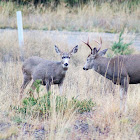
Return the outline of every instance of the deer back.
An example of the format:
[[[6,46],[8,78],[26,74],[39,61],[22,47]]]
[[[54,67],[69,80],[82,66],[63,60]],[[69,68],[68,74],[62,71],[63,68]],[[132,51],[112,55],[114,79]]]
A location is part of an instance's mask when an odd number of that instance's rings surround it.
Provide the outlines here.
[[[32,56],[34,57],[31,57],[26,60],[25,61],[23,64],[22,68],[23,74],[25,72],[31,75],[33,72],[37,65],[44,61],[47,61],[44,59],[36,56]]]
[[[66,72],[66,71],[62,66],[61,62],[53,61],[45,61],[43,62],[38,65],[37,66],[35,69],[33,73],[33,78],[34,80],[41,79],[44,81],[49,81],[47,80],[52,81],[53,81],[54,84],[58,84],[62,82],[65,76]]]
[[[140,55],[139,54],[136,54],[132,55],[124,56],[125,62],[124,60],[124,64],[126,68],[128,75],[130,78],[130,84],[135,84],[140,83]]]

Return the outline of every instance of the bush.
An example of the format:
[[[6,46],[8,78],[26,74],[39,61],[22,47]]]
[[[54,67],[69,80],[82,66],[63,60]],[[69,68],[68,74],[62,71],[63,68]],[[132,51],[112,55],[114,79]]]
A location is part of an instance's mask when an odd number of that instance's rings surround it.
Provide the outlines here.
[[[93,103],[94,102],[90,99],[91,100],[87,100],[85,99],[81,101],[76,99],[73,97],[72,99],[72,103],[75,104],[75,109],[78,108],[78,110],[77,110],[79,113],[90,112],[90,111],[92,108],[93,107],[97,104]]]
[[[118,42],[114,42],[111,48],[111,52],[112,51],[114,55],[125,55],[132,54],[133,50],[133,49],[130,48],[130,46],[132,43],[132,41],[128,43],[123,43],[123,37],[122,36],[124,32],[124,30],[122,31],[121,32],[119,36],[119,41]],[[109,56],[110,57],[112,57],[111,53]]]
[[[16,106],[10,108],[13,110],[17,113],[20,113],[26,116],[27,115],[33,115],[33,117],[42,116],[50,116],[52,111],[52,106],[51,97],[50,99],[51,93],[49,92],[43,96],[36,99],[32,97],[24,98],[22,102],[22,106],[20,106],[16,107]],[[66,97],[62,96],[56,96],[55,103],[55,111],[60,113],[60,112],[64,114],[66,111],[70,110],[77,111],[77,113],[90,112],[92,109],[96,104],[90,99],[91,100],[85,100],[87,99],[81,100],[81,101],[73,97],[72,99],[68,101],[68,99]]]

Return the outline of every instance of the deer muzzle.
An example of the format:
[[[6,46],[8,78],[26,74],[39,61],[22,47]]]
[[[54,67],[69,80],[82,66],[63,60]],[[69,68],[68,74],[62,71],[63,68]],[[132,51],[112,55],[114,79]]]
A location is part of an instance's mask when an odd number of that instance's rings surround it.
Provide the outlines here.
[[[69,63],[64,63],[64,67],[65,65],[67,68],[68,64]]]
[[[89,70],[87,68],[83,67],[83,70]]]

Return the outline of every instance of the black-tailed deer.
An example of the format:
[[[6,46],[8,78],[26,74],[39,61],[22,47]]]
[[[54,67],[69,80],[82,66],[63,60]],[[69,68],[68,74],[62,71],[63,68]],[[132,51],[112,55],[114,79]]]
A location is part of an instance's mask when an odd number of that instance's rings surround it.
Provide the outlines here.
[[[100,37],[100,42],[96,41],[99,45],[99,49],[96,48],[96,47],[92,49],[93,48],[89,45],[89,41],[88,39],[87,43],[83,42],[90,48],[91,52],[90,54],[87,58],[87,60],[83,68],[85,70],[93,69],[98,73],[110,80],[115,84],[119,84],[120,86],[120,104],[121,110],[126,110],[126,104],[128,85],[131,84],[136,84],[140,83],[140,56],[139,54],[129,55],[123,55],[117,56],[113,58],[107,58],[102,56],[105,55],[108,49],[107,49],[100,51],[102,45],[102,41]]]
[[[66,72],[68,70],[69,62],[70,58],[72,54],[77,52],[78,50],[78,46],[76,46],[68,53],[64,53],[61,51],[59,49],[56,45],[55,47],[55,51],[59,54],[61,55],[62,60],[60,62],[56,61],[50,61],[36,56],[28,58],[23,64],[22,69],[23,74],[24,78],[23,85],[22,83],[21,89],[20,98],[22,98],[22,95],[24,90],[31,80],[33,79],[32,89],[34,89],[34,82],[37,80],[41,80],[41,83],[46,86],[47,91],[49,91],[52,84],[58,84],[60,91],[61,94],[62,92],[62,86],[64,78],[65,78]]]

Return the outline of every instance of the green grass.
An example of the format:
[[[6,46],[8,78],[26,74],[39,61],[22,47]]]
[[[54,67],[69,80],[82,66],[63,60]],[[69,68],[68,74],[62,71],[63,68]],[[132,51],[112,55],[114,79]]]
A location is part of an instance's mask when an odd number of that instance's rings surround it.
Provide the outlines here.
[[[52,109],[52,105],[51,96],[54,96],[49,92],[43,96],[36,99],[32,97],[27,97],[22,100],[22,105],[20,106],[12,106],[10,107],[12,111],[16,111],[15,112],[18,116],[19,113],[23,115],[23,117],[28,115],[31,116],[31,115],[35,117],[47,117],[51,116]],[[96,104],[90,99],[89,100],[85,99],[83,100],[79,100],[73,97],[71,98],[73,99],[69,100],[65,97],[63,96],[56,96],[55,103],[56,101],[55,108],[56,112],[58,113],[62,112],[63,114],[69,110],[72,110],[77,112],[78,113],[90,112]],[[18,122],[22,122],[22,120],[18,117],[14,117],[14,121],[20,123]]]

